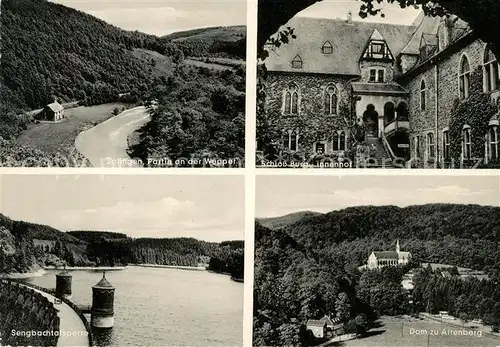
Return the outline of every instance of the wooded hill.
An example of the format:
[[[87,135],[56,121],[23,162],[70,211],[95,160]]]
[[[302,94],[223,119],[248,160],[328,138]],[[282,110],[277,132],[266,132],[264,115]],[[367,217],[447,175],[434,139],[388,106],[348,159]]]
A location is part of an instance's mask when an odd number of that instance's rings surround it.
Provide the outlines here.
[[[29,119],[17,116],[27,110],[40,108],[56,99],[61,103],[68,101],[79,101],[83,106],[118,101],[136,104],[156,100],[159,107],[154,113],[152,122],[141,130],[141,137],[132,149],[132,156],[141,158],[145,162],[152,156],[175,160],[179,157],[189,158],[193,155],[223,158],[243,157],[244,147],[244,107],[245,73],[243,68],[212,69],[184,64],[184,56],[210,55],[231,56],[233,42],[226,38],[216,39],[217,35],[212,33],[208,39],[197,36],[196,43],[183,36],[182,45],[171,38],[163,38],[138,32],[125,31],[85,13],[45,0],[5,0],[1,2],[2,56],[0,75],[0,166],[6,158],[25,163],[26,158],[43,158],[45,154],[37,149],[18,145],[14,139],[27,127]],[[217,54],[204,49],[193,51],[193,47],[211,47],[215,43]],[[57,157],[49,161],[59,165]],[[222,47],[228,41],[231,47]],[[239,46],[245,48],[244,42]]]
[[[53,101],[55,95],[60,101],[83,100],[90,104],[94,104],[113,101],[118,93],[144,89],[151,83],[151,69],[145,62],[135,58],[130,49],[144,45],[149,45],[148,40],[153,42],[155,38],[144,34],[124,31],[92,16],[70,8],[43,0],[6,0],[1,2],[2,46],[2,55],[1,74],[5,88],[12,94],[10,98],[19,107],[40,108]]]
[[[7,217],[0,214],[0,273],[22,273],[32,271],[47,265],[90,266],[111,266],[126,265],[130,263],[187,266],[208,266],[210,270],[218,272],[227,272],[238,278],[243,278],[243,243],[238,241],[215,243],[197,240],[192,238],[131,238],[122,233],[95,231],[76,231],[65,233],[51,227],[22,221],[14,221]]]
[[[402,208],[395,206],[371,206],[353,207],[315,216],[307,216],[295,222],[277,226],[283,231],[291,236],[307,249],[318,251],[332,249],[340,256],[359,265],[364,264],[371,251],[394,249],[396,239],[400,239],[402,250],[411,252],[417,261],[443,263],[492,272],[500,271],[500,248],[497,243],[500,238],[500,207],[473,205],[447,204],[427,204]]]
[[[314,217],[320,215],[321,213],[309,211],[303,211],[289,214],[283,216],[266,218],[257,218],[256,221],[263,226],[270,229],[276,230],[293,224],[299,221],[309,217]]]
[[[208,27],[178,32],[162,37],[173,42],[183,51],[186,56],[216,56],[240,59],[246,59],[246,26],[228,26],[226,27]]]
[[[163,38],[174,41],[197,40],[202,39],[214,41],[237,41],[241,39],[246,37],[246,26],[220,26],[216,27],[209,27],[186,30],[175,32],[165,36]]]
[[[500,279],[500,207],[451,204],[429,204],[402,208],[394,206],[374,206],[354,207],[314,216],[309,213],[294,214],[281,218],[263,220],[272,230],[256,222],[254,284],[254,345],[261,346],[279,345],[296,346],[318,345],[318,341],[307,332],[305,324],[308,319],[319,319],[328,313],[344,322],[344,331],[363,335],[380,315],[400,315],[429,310],[432,314],[442,310],[471,319],[481,319],[495,330],[500,329],[500,312],[495,304],[500,298],[498,283]],[[410,269],[419,267],[419,262],[433,262],[483,270],[489,274],[490,281],[456,276],[445,278],[438,271],[434,272],[429,268],[415,277],[414,306],[410,305],[407,292],[402,287],[402,278]],[[385,267],[380,270],[360,270],[359,266],[365,264],[371,251],[382,250],[395,250],[395,240],[400,239],[402,251],[410,251],[414,260],[405,266]]]

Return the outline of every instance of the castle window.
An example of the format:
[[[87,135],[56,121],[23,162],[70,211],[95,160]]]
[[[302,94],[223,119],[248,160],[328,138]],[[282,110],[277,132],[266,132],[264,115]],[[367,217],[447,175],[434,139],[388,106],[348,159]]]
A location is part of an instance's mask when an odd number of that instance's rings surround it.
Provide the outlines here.
[[[337,114],[337,100],[338,102],[337,88],[333,85],[329,85],[326,89],[325,91],[324,100],[325,101],[324,106],[324,110],[326,115],[335,114]]]
[[[303,62],[300,56],[300,55],[297,54],[292,61],[292,68],[301,69],[303,65]]]
[[[396,109],[397,115],[397,119],[400,121],[408,121],[409,119],[409,112],[407,103],[404,101],[400,101],[397,106]]]
[[[315,144],[315,152],[318,154],[324,154],[325,152],[325,144],[320,142],[319,142]]]
[[[289,131],[284,135],[283,140],[283,147],[291,150],[292,151],[296,151],[298,148],[298,141],[299,137],[297,132],[295,131]]]
[[[395,118],[395,108],[393,103],[391,102],[387,102],[384,106],[384,116],[386,120],[388,123],[393,121]]]
[[[425,111],[426,107],[426,93],[427,89],[426,88],[426,84],[424,80],[421,81],[420,92],[420,107],[422,111]]]
[[[294,84],[290,84],[284,94],[284,107],[283,105],[284,114],[291,115],[298,114],[298,106],[299,92],[297,86]]]
[[[378,72],[378,82],[385,82],[385,70],[383,69],[379,69]]]
[[[449,159],[450,157],[450,145],[449,130],[445,130],[444,132],[443,130],[443,158],[445,159]]]
[[[326,41],[323,46],[322,49],[322,53],[325,54],[332,54],[333,52],[333,48],[332,44],[328,41]]]
[[[376,74],[376,69],[370,69],[370,76],[369,81],[372,82],[376,82],[376,78],[377,72]]]
[[[496,90],[500,87],[500,72],[499,65],[494,55],[489,46],[487,46],[484,57],[484,69],[485,91],[487,92],[491,91]]]
[[[381,83],[385,81],[385,69],[370,69],[370,74],[369,81],[372,82],[379,82]]]
[[[435,158],[435,149],[434,134],[432,133],[428,133],[427,136],[427,157],[430,158]]]
[[[468,58],[464,55],[462,58],[460,65],[459,78],[459,96],[461,100],[464,99],[468,98],[469,94],[470,73],[470,67]]]
[[[344,151],[346,148],[346,135],[343,130],[340,132],[335,132],[333,136],[333,143],[332,143],[334,152],[335,151]]]
[[[298,137],[296,132],[294,130],[290,135],[290,148],[292,151],[296,151],[298,146]]]
[[[488,150],[489,148],[488,158],[491,160],[498,160],[499,158],[499,133],[498,126],[492,126],[489,128],[488,135]]]
[[[463,159],[471,159],[471,128],[467,125],[465,125],[462,132],[462,151]]]

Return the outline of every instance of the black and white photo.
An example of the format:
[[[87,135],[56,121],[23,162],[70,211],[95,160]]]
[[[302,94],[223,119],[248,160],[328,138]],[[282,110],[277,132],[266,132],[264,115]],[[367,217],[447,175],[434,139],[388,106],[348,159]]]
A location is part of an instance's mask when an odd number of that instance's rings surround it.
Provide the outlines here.
[[[259,4],[258,33],[257,156],[257,165],[267,168],[458,168],[499,168],[499,94],[500,80],[497,17],[500,12],[500,5],[495,1],[485,1],[478,4],[467,1],[376,1],[372,0],[272,1],[260,0]]]
[[[174,1],[170,0],[136,1],[126,0],[2,0],[1,8],[0,139],[0,166],[29,167],[108,167],[118,168],[143,167],[244,167],[245,121],[246,0],[232,0],[229,7],[226,0]]]
[[[387,175],[344,175],[335,177],[320,175],[259,175],[256,182],[256,196],[253,346],[342,346],[347,347],[498,346],[500,342],[500,271],[498,237],[500,229],[499,175]]]
[[[162,346],[243,346],[243,341],[244,189],[243,176],[133,175],[12,175],[0,175],[0,346]]]

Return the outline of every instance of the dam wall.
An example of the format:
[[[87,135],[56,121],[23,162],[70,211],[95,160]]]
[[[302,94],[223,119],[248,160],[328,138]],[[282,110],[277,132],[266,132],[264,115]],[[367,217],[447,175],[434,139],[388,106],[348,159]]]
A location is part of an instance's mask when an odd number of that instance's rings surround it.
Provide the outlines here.
[[[60,322],[58,315],[58,311],[53,304],[45,296],[30,288],[13,281],[2,279],[0,282],[0,331],[1,345],[26,346],[56,346],[58,339]]]

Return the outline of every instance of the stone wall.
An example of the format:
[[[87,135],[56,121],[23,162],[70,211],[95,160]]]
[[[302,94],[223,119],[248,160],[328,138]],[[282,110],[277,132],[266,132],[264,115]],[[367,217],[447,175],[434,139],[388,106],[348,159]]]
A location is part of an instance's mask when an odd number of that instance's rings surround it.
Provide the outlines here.
[[[345,119],[349,119],[351,112],[351,95],[352,91],[348,77],[341,76],[314,74],[293,74],[270,72],[265,83],[266,102],[265,107],[266,111],[275,113],[276,127],[283,131],[296,130],[299,136],[299,150],[312,153],[316,142],[325,142],[327,152],[332,152],[332,141],[334,132],[342,130],[348,135],[349,131],[346,125]],[[299,102],[298,115],[284,115],[284,95],[289,85],[294,83],[299,88]],[[337,89],[337,115],[325,115],[324,102],[325,91],[330,84],[334,84]]]
[[[5,280],[0,280],[0,331],[3,345],[24,346],[56,346],[58,338],[54,332],[59,332],[59,319],[56,308],[45,296],[27,287],[11,281]],[[45,336],[38,336],[43,332]]]
[[[449,128],[454,106],[459,100],[459,68],[462,57],[465,55],[469,61],[471,74],[478,68],[482,70],[483,62],[483,57],[486,45],[481,40],[475,40],[443,58],[438,60],[436,64],[430,65],[416,74],[408,81],[402,85],[409,91],[411,145],[412,158],[416,156],[416,149],[415,142],[418,135],[420,138],[420,145],[422,155],[426,158],[426,137],[428,133],[433,132],[437,150],[438,160],[442,160],[442,153],[443,131]],[[426,106],[425,110],[421,110],[420,96],[420,88],[422,79],[426,84]]]
[[[384,69],[384,81],[389,82],[393,81],[394,77],[394,68],[392,62],[380,61],[364,61],[364,60],[360,62],[361,78],[360,82],[370,82],[370,69]]]

